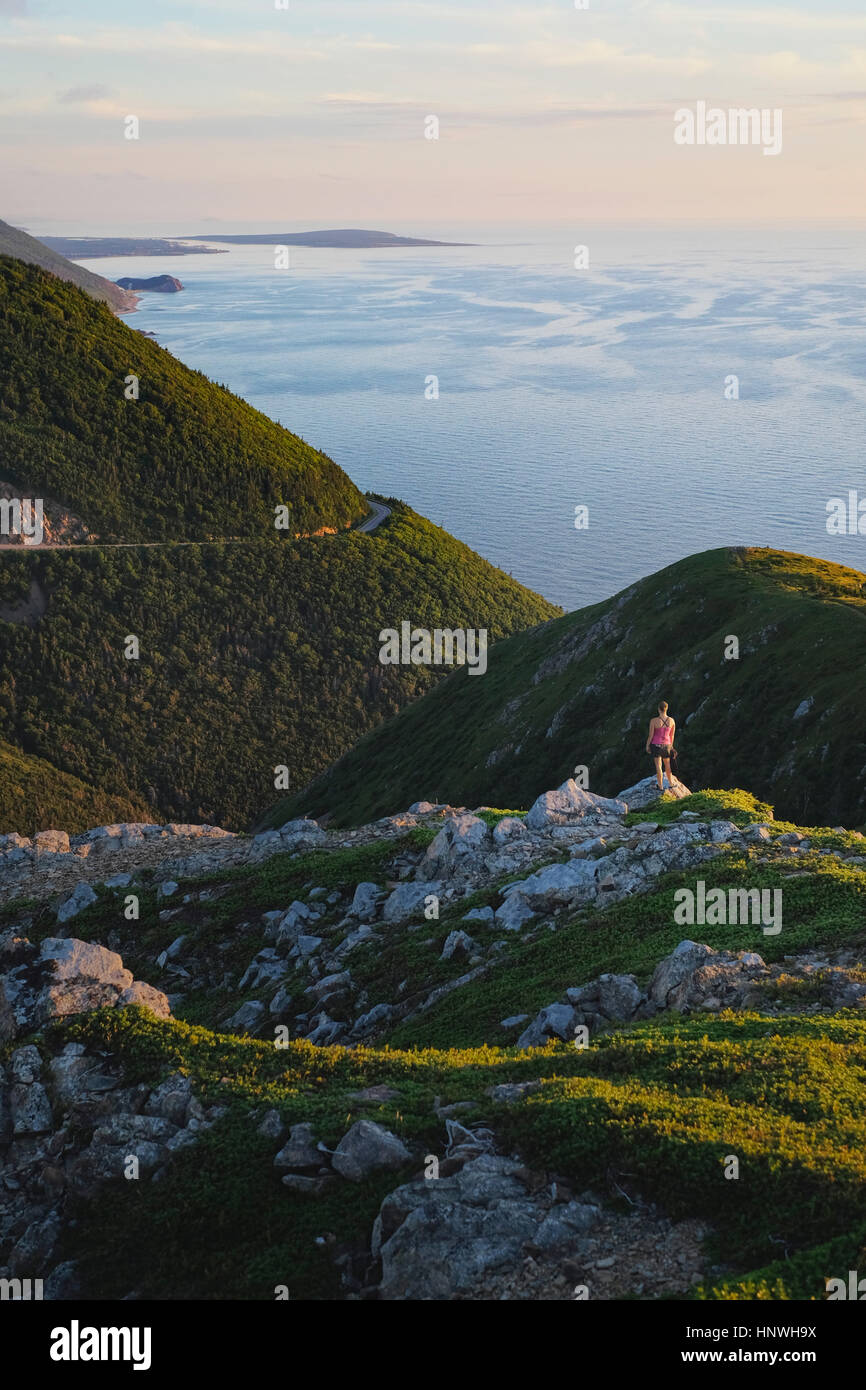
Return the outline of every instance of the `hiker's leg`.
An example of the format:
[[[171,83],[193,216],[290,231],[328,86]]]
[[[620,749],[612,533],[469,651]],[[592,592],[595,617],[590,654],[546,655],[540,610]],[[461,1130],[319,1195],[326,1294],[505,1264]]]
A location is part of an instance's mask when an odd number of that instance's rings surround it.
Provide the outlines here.
[[[664,759],[664,768],[668,783],[670,789],[672,786],[672,778],[670,762],[670,757]]]
[[[661,757],[655,757],[654,760],[658,785],[660,790],[663,790],[662,769],[662,762]]]

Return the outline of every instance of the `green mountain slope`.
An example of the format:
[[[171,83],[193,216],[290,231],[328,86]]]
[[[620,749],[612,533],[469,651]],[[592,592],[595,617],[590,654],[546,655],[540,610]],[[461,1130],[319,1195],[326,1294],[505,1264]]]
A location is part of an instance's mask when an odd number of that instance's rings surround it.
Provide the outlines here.
[[[117,313],[129,312],[134,309],[139,297],[134,293],[123,289],[103,277],[75,264],[47,244],[0,220],[0,255],[8,256],[41,268],[62,280],[68,281],[79,287],[94,300],[106,303]]]
[[[71,833],[81,832],[98,824],[152,820],[152,809],[136,796],[119,796],[95,788],[79,778],[63,772],[46,760],[28,755],[0,740],[0,825],[3,833],[15,829],[27,837],[45,828],[62,828]],[[62,806],[62,827],[57,822],[58,810]]]
[[[0,471],[34,496],[49,496],[72,508],[101,540],[202,540],[214,537],[259,537],[276,542],[290,532],[275,530],[275,506],[289,505],[292,534],[345,527],[367,514],[368,506],[354,484],[332,460],[199,373],[190,370],[155,343],[126,326],[76,288],[18,260],[0,256]],[[138,399],[126,399],[126,378],[138,377]]]
[[[272,809],[265,823],[280,823],[297,812],[332,813],[336,824],[360,823],[422,797],[458,805],[528,806],[540,791],[560,783],[579,765],[587,766],[590,790],[612,794],[652,771],[644,750],[648,722],[661,698],[668,700],[679,727],[680,773],[685,783],[718,786],[749,785],[787,818],[862,823],[866,782],[866,728],[863,721],[866,660],[866,575],[831,563],[767,549],[722,549],[690,557],[635,584],[614,598],[510,639],[493,650],[483,680],[458,672],[365,740],[315,785]],[[739,659],[725,659],[727,637],[739,639]],[[424,772],[419,779],[415,749],[425,749]]]
[[[345,529],[369,511],[368,502],[334,462],[121,323],[75,288],[20,262],[0,256],[0,445],[4,472],[29,496],[48,496],[74,512],[102,540],[117,537],[123,547],[5,549],[0,560],[0,709],[8,742],[58,769],[56,797],[29,798],[26,775],[0,804],[3,831],[30,826],[37,813],[57,828],[80,829],[80,793],[64,778],[75,777],[98,792],[149,807],[154,818],[217,822],[240,829],[274,797],[276,767],[288,768],[288,787],[302,786],[347,750],[357,738],[431,686],[444,670],[379,665],[379,631],[407,620],[428,627],[486,627],[491,641],[560,612],[396,501],[388,521],[369,536]],[[273,507],[288,504],[296,540],[275,530]],[[124,378],[132,372],[141,379],[138,400],[124,399]],[[139,639],[139,657],[125,656],[129,636]]]
[[[7,550],[0,561],[0,611],[9,612],[35,592],[45,612],[34,622],[0,622],[0,714],[7,739],[74,776],[125,798],[147,798],[152,818],[210,822],[241,829],[274,795],[276,766],[289,768],[289,788],[306,784],[378,722],[430,688],[443,668],[379,665],[379,631],[406,618],[423,626],[488,627],[491,640],[547,618],[555,609],[402,505],[393,501],[394,513],[373,535],[346,533],[278,544],[266,541],[227,545],[39,551]],[[73,808],[59,782],[56,804],[46,822],[65,829]],[[0,798],[3,832],[20,827]],[[139,638],[139,659],[124,656],[129,634]]]

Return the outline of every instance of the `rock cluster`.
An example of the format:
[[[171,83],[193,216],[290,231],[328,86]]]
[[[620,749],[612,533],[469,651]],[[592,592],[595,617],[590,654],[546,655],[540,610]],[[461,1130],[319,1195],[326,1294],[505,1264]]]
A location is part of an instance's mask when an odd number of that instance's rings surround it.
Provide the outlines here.
[[[107,1006],[139,1005],[147,1008],[160,1017],[170,1017],[169,1003],[165,994],[140,981],[135,981],[119,955],[100,946],[71,938],[46,938],[39,948],[25,938],[6,937],[0,943],[0,1040],[8,1041],[38,1029],[53,1019]]]
[[[80,1043],[67,1043],[58,1054],[46,1057],[33,1043],[14,1049],[0,1071],[0,1278],[43,1279],[46,1299],[74,1298],[79,1291],[74,1263],[58,1263],[56,1253],[70,1203],[93,1198],[108,1179],[125,1177],[157,1182],[175,1153],[193,1143],[224,1114],[223,1106],[204,1107],[193,1092],[189,1078],[175,1072],[157,1086],[123,1086],[119,1069],[102,1055],[88,1050]]]

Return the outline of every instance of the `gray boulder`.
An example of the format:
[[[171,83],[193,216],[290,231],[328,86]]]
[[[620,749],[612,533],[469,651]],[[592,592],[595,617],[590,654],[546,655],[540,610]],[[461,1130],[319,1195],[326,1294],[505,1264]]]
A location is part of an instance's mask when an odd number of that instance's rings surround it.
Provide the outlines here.
[[[70,849],[70,840],[67,832],[60,830],[48,829],[36,833],[33,842],[38,856],[47,853],[68,853]]]
[[[580,788],[573,779],[569,779],[556,790],[547,792],[538,797],[526,817],[525,824],[529,830],[544,830],[551,826],[576,823],[588,816],[624,816],[629,809],[623,800],[603,797]]]
[[[21,1032],[33,1031],[52,1019],[107,1006],[121,1006],[134,1003],[144,1004],[162,1017],[170,1017],[169,1003],[165,995],[151,987],[135,981],[119,955],[100,946],[71,938],[46,938],[38,951],[27,942],[23,948],[24,959],[0,977],[0,1036],[12,1037]]]
[[[533,919],[536,914],[520,893],[511,893],[496,911],[495,916],[496,923],[506,930],[514,931],[518,930],[527,922]]]
[[[200,1106],[194,1103],[194,1097],[190,1078],[179,1073],[174,1073],[152,1091],[144,1107],[144,1114],[165,1119],[180,1128],[185,1127],[190,1113],[199,1110]]]
[[[567,989],[566,994],[569,1002],[575,1006],[576,1020],[594,1028],[608,1021],[622,1021],[631,1019],[646,1001],[633,975],[605,974],[583,986]]]
[[[714,843],[724,843],[739,836],[741,832],[739,828],[731,822],[723,819],[712,821],[710,827],[710,834],[711,838]]]
[[[423,916],[425,900],[428,896],[441,897],[443,886],[440,880],[432,880],[402,884],[392,891],[384,904],[383,915],[385,922],[398,922],[417,916]]]
[[[561,906],[567,906],[594,896],[599,870],[599,866],[605,861],[573,859],[568,862],[548,865],[527,878],[512,886],[508,896],[519,896],[534,912],[545,912]]]
[[[123,991],[116,1002],[119,1007],[128,1006],[134,1006],[146,1008],[160,1018],[167,1018],[171,1017],[170,1001],[164,993],[146,983],[139,981],[134,981],[129,987]]]
[[[288,968],[286,962],[273,947],[265,947],[254,958],[241,978],[238,985],[238,990],[256,989],[273,982],[281,980],[285,975]]]
[[[306,924],[316,919],[314,912],[303,902],[295,900],[280,918],[276,931],[277,944],[282,945],[294,941],[303,930]]]
[[[64,923],[70,920],[97,901],[97,896],[90,884],[86,882],[80,882],[69,897],[62,903],[57,912],[57,923]]]
[[[38,1048],[34,1045],[30,1044],[15,1050],[12,1054],[10,1064],[11,1079],[15,1084],[28,1085],[39,1079],[42,1073],[42,1060]]]
[[[697,1009],[742,1008],[752,1002],[756,982],[770,977],[768,969],[761,955],[750,951],[734,953],[715,951],[705,944],[684,940],[656,966],[649,986],[649,998],[659,1007],[685,1012]]]
[[[373,882],[359,882],[356,887],[351,905],[348,910],[348,916],[362,922],[370,923],[375,919],[380,901],[384,894],[382,890]]]
[[[495,845],[501,846],[517,839],[526,838],[529,832],[524,817],[503,817],[493,829],[492,836]]]
[[[603,974],[599,979],[599,1011],[611,1020],[629,1019],[641,1004],[643,996],[634,975]]]
[[[385,1300],[450,1300],[455,1294],[468,1293],[489,1273],[519,1266],[524,1244],[534,1238],[539,1228],[539,1214],[516,1175],[521,1164],[489,1153],[468,1161],[457,1174],[432,1181],[421,1180],[396,1189],[383,1202],[373,1230],[372,1253],[382,1257],[382,1278],[378,1294]]]
[[[311,935],[301,934],[296,939],[293,947],[289,954],[290,958],[299,958],[304,959],[316,953],[323,943],[323,938]]]
[[[478,867],[480,858],[491,843],[491,830],[484,820],[469,813],[449,817],[428,848],[417,872],[417,877],[421,880],[450,875],[461,870],[471,870]]]
[[[554,1003],[542,1009],[531,1024],[519,1037],[516,1044],[518,1048],[527,1049],[546,1045],[551,1037],[557,1037],[564,1041],[573,1038],[576,1021],[575,1009],[570,1004]]]
[[[374,1122],[367,1120],[358,1120],[341,1139],[332,1157],[333,1168],[343,1177],[353,1182],[361,1182],[371,1173],[384,1169],[400,1169],[412,1158],[410,1152],[398,1137]]]
[[[493,924],[495,914],[492,907],[486,906],[470,910],[462,919],[463,922],[471,922],[475,921]]]
[[[315,1027],[306,1036],[308,1041],[318,1046],[330,1046],[348,1031],[345,1023],[330,1018],[324,1010],[319,1013]]]
[[[383,1002],[375,1006],[356,1020],[351,1031],[353,1037],[362,1038],[373,1032],[378,1027],[390,1021],[394,1013],[393,1006]]]
[[[441,959],[449,960],[456,956],[461,957],[468,957],[475,953],[478,948],[476,943],[468,934],[461,930],[453,930],[446,939],[441,954]]]
[[[595,1225],[601,1214],[599,1208],[594,1205],[572,1201],[567,1204],[555,1206],[548,1213],[538,1227],[532,1239],[532,1245],[543,1251],[565,1250],[571,1247]]]
[[[644,778],[617,794],[617,800],[626,803],[629,811],[643,810],[655,803],[660,795],[656,777],[652,775]],[[679,800],[691,794],[690,790],[675,777],[670,785],[664,777],[664,791]]]
[[[320,1168],[325,1157],[317,1147],[312,1125],[308,1123],[297,1123],[291,1127],[288,1141],[274,1158],[274,1167],[289,1169],[301,1169]]]
[[[244,1003],[227,1022],[225,1026],[229,1029],[250,1033],[256,1031],[263,1021],[265,1013],[265,1005],[257,1000],[251,1000]]]
[[[50,1132],[53,1126],[51,1105],[45,1087],[39,1082],[35,1081],[29,1084],[15,1084],[11,1085],[9,1101],[14,1135],[18,1136]]]

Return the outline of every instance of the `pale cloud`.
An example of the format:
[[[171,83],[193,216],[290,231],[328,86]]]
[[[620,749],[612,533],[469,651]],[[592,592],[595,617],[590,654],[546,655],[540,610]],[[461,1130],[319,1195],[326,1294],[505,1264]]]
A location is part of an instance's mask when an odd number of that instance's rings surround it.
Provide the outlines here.
[[[110,96],[110,90],[102,84],[90,84],[92,85],[71,88],[59,94],[57,98],[58,102],[65,104],[81,104],[90,103]]]
[[[809,32],[847,32],[866,29],[866,15],[841,12],[831,13],[817,5],[811,10],[772,8],[756,9],[668,4],[653,6],[652,17],[656,22],[688,27],[705,24],[724,27],[727,31],[736,26],[770,29],[776,34],[797,30]]]
[[[573,42],[560,42],[552,40],[538,40],[514,47],[513,52],[524,62],[550,68],[565,68],[575,66],[587,66],[617,69],[653,71],[691,76],[700,75],[711,67],[710,59],[701,55],[683,55],[663,54],[615,45],[603,40],[589,40]]]

